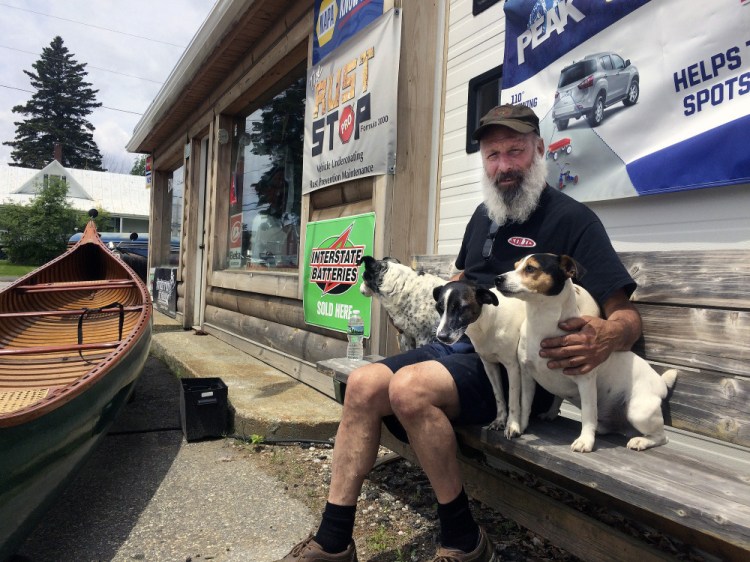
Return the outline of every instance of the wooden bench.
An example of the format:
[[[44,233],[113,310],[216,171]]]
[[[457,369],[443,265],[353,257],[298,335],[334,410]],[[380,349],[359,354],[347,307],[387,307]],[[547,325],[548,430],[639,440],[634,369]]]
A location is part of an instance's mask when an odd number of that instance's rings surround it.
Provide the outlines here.
[[[670,366],[680,369],[676,384],[664,408],[670,443],[641,453],[625,449],[625,437],[614,435],[598,436],[594,453],[571,453],[570,444],[580,431],[576,408],[566,404],[562,417],[552,422],[533,420],[526,434],[514,441],[475,425],[456,429],[460,447],[459,456],[469,494],[582,559],[594,561],[613,560],[674,560],[663,547],[658,549],[642,538],[650,532],[625,533],[629,525],[657,530],[660,540],[669,540],[677,553],[683,550],[707,560],[750,560],[750,321],[750,254],[746,251],[711,251],[622,252],[620,257],[640,286],[632,297],[643,318],[644,336],[634,349],[661,371]],[[352,362],[337,359],[317,364],[320,371],[332,375],[341,400]],[[416,256],[414,266],[447,277],[453,256]],[[388,434],[382,444],[408,456],[411,452]],[[589,508],[575,509],[583,500]]]

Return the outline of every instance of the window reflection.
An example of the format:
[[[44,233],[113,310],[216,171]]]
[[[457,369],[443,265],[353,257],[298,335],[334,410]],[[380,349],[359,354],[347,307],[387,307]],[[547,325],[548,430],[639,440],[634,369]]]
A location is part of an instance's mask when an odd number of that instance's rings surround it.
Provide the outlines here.
[[[301,183],[305,87],[303,76],[266,104],[236,122],[234,127],[232,169],[230,191],[228,269],[277,269],[296,270],[298,265],[300,230]]]

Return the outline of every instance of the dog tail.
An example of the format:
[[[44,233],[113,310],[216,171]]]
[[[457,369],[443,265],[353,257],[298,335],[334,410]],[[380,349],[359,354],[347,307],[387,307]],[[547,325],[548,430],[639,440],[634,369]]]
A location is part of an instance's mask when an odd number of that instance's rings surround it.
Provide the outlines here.
[[[665,383],[668,389],[672,389],[676,381],[677,375],[677,369],[670,369],[666,371],[660,376]]]

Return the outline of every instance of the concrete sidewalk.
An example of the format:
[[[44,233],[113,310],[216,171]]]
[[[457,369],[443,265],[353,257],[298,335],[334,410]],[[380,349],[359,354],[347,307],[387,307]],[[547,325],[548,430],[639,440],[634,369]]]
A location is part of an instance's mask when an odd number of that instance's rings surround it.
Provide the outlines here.
[[[341,413],[341,406],[332,399],[259,360],[210,335],[197,335],[193,330],[185,331],[176,321],[154,310],[154,334],[151,347],[151,355],[163,361],[175,375],[182,377],[219,377],[227,385],[230,405],[234,415],[234,432],[242,436],[260,435],[267,438],[288,439],[329,439],[335,435]]]

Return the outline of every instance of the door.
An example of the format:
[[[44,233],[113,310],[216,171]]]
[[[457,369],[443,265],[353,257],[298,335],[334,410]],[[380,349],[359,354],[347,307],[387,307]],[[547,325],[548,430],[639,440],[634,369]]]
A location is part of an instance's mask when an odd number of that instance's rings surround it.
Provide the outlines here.
[[[202,329],[204,318],[207,262],[205,248],[206,224],[206,196],[208,175],[209,151],[209,136],[201,138],[199,167],[198,200],[196,221],[197,225],[197,251],[195,265],[194,303],[192,324],[194,329]]]

